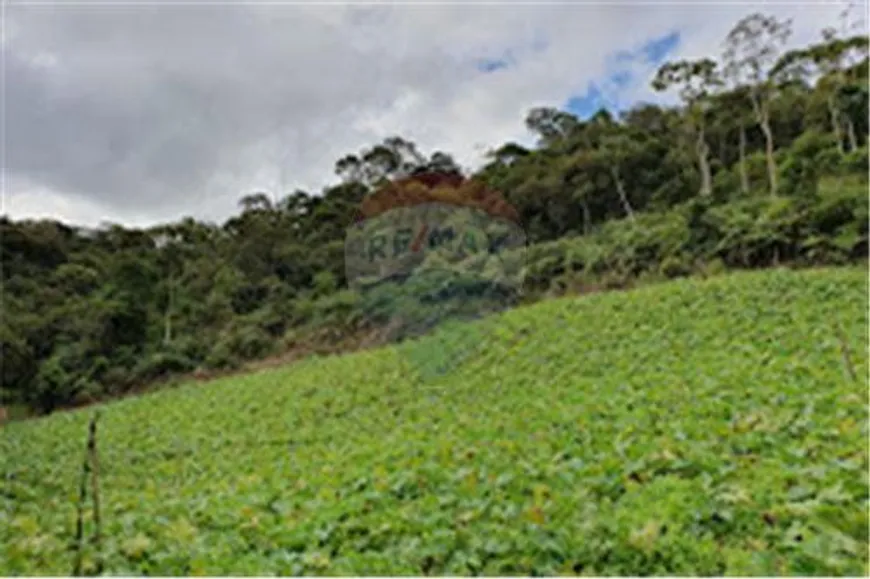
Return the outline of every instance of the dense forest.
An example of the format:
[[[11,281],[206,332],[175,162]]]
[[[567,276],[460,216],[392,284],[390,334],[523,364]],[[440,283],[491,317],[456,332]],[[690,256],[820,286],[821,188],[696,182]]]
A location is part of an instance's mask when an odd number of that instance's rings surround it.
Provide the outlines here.
[[[603,109],[587,120],[553,108],[532,108],[525,125],[539,140],[531,149],[510,142],[490,150],[487,164],[465,179],[499,191],[519,216],[528,239],[524,300],[584,287],[624,287],[637,281],[783,264],[799,266],[837,264],[866,259],[868,235],[868,37],[857,35],[846,12],[840,30],[825,29],[814,44],[786,52],[790,23],[760,14],[747,15],[723,40],[723,53],[706,59],[665,63],[657,73],[652,88],[680,96],[680,107],[640,104],[617,116]],[[349,288],[345,276],[344,236],[364,199],[387,182],[419,173],[461,175],[449,152],[425,153],[407,139],[393,137],[336,161],[336,183],[319,193],[296,191],[276,200],[267,192],[243,197],[237,214],[219,226],[190,218],[142,230],[113,225],[93,231],[47,220],[0,219],[2,241],[1,404],[44,412],[128,393],[171,376],[236,368],[246,362],[296,351],[339,351],[396,339],[401,334],[380,331],[391,323],[390,307],[427,307],[420,293],[365,295]],[[478,297],[482,302],[515,303],[502,297]]]

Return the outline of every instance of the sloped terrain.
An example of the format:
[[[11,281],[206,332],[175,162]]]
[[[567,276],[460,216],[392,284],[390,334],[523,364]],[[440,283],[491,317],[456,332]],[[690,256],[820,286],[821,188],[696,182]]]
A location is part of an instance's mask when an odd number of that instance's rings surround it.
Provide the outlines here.
[[[104,573],[193,574],[867,574],[868,542],[867,275],[861,268],[733,274],[709,280],[683,280],[631,291],[549,301],[472,324],[447,327],[429,337],[390,348],[337,357],[312,359],[281,369],[183,387],[104,405],[98,426],[102,545],[85,551],[86,572],[102,561]],[[7,426],[0,433],[0,449],[5,475],[0,484],[0,574],[69,574],[72,568],[76,507],[90,409]]]

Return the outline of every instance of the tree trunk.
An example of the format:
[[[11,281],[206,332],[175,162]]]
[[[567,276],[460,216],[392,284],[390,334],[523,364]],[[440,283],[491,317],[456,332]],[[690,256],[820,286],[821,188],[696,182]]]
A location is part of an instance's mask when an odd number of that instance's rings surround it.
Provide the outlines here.
[[[583,235],[587,235],[589,233],[591,220],[589,207],[587,202],[584,200],[581,204],[583,215]]]
[[[746,130],[744,125],[741,121],[739,128],[739,171],[742,193],[745,195],[749,193],[749,182],[746,164]]]
[[[847,130],[847,134],[850,146],[850,151],[856,151],[859,147],[857,137],[852,119],[845,115],[845,122]]]
[[[827,100],[828,107],[831,120],[832,129],[836,140],[838,149],[841,154],[845,154],[839,116],[835,100],[834,95],[830,95]]]
[[[777,169],[776,162],[774,156],[774,145],[772,131],[769,124],[769,120],[765,115],[765,119],[762,125],[762,131],[764,132],[766,143],[765,150],[766,148],[767,169],[771,196],[777,196],[777,179],[776,175]]]
[[[619,174],[618,166],[614,165],[610,169],[611,175],[614,181],[619,197],[627,216],[634,221],[634,213],[629,201]]]
[[[166,309],[164,313],[164,334],[163,341],[164,345],[168,345],[171,341],[172,337],[172,333],[171,318],[174,299],[174,286],[171,276],[168,284],[169,292],[168,301]]]
[[[706,141],[704,128],[702,126],[698,128],[696,146],[696,151],[698,156],[699,168],[702,180],[700,195],[709,197],[712,193],[712,178],[709,160],[709,147]]]
[[[774,146],[773,143],[773,131],[770,127],[770,111],[767,110],[767,103],[762,95],[758,94],[757,88],[751,92],[749,99],[752,103],[752,109],[755,114],[755,118],[764,136],[764,152],[767,159],[767,179],[770,184],[770,195],[776,198],[776,160],[773,155]]]

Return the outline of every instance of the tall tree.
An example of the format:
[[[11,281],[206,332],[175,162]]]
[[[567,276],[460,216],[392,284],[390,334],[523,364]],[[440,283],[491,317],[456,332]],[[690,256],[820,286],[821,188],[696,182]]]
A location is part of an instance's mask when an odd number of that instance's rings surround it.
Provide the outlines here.
[[[857,149],[858,145],[853,115],[848,114],[850,89],[856,84],[850,74],[858,63],[867,58],[868,41],[866,36],[841,37],[835,28],[829,27],[822,30],[823,42],[803,48],[790,51],[782,56],[772,71],[776,78],[783,81],[789,81],[799,78],[807,80],[815,80],[815,94],[825,102],[831,130],[840,153],[846,154],[845,141],[849,143],[851,151]]]
[[[457,166],[448,155],[441,153],[431,159],[427,159],[418,149],[416,144],[409,140],[396,136],[392,136],[375,145],[356,154],[348,154],[337,161],[335,165],[335,173],[347,183],[362,183],[369,187],[375,187],[388,180],[404,177],[419,171],[428,164],[437,163],[458,170]]]
[[[838,40],[827,56],[835,61],[835,67],[832,76],[837,103],[850,147],[854,152],[859,146],[855,127],[854,100],[857,95],[860,107],[861,93],[866,93],[867,87],[866,74],[868,51],[868,39],[866,35],[858,35]]]
[[[173,336],[173,328],[172,323],[177,301],[177,291],[179,279],[183,265],[182,256],[180,249],[181,236],[177,228],[170,226],[164,226],[153,229],[153,237],[164,285],[166,289],[166,296],[163,311],[163,344],[167,345],[171,343]]]
[[[417,167],[413,172],[431,172],[445,174],[462,175],[462,170],[451,155],[442,151],[435,151],[426,162]]]
[[[754,13],[741,19],[727,35],[724,56],[726,75],[736,79],[739,85],[748,87],[748,96],[756,120],[765,138],[765,150],[770,194],[777,195],[777,167],[774,153],[775,149],[774,136],[771,125],[770,106],[776,88],[769,72],[776,64],[781,51],[791,34],[791,20],[781,20],[758,13]]]
[[[267,193],[261,192],[244,195],[239,201],[239,205],[245,212],[262,211],[270,211],[273,207],[272,201]]]
[[[728,90],[720,92],[713,97],[712,103],[715,111],[714,126],[723,136],[732,138],[736,134],[737,168],[741,192],[745,195],[749,193],[750,189],[749,175],[747,165],[748,140],[747,129],[752,123],[752,111],[747,109],[748,95],[748,88],[741,86],[733,86]],[[723,154],[720,160],[724,163],[728,163],[730,158]]]
[[[585,129],[593,142],[597,145],[593,156],[594,160],[607,167],[607,172],[625,214],[629,219],[634,220],[634,209],[630,201],[626,186],[624,169],[628,163],[637,152],[639,144],[605,111],[600,111],[591,118]]]
[[[710,150],[706,137],[706,118],[710,109],[710,97],[713,91],[722,84],[717,71],[716,63],[710,58],[691,61],[681,61],[664,64],[658,71],[652,83],[653,88],[657,91],[666,91],[676,86],[680,96],[686,104],[686,118],[690,131],[694,134],[695,152],[701,177],[700,195],[707,196],[712,195],[712,172],[709,158]]]
[[[577,118],[569,113],[549,107],[537,107],[530,110],[525,120],[526,128],[537,136],[541,145],[547,146],[567,137],[578,127],[579,123]]]

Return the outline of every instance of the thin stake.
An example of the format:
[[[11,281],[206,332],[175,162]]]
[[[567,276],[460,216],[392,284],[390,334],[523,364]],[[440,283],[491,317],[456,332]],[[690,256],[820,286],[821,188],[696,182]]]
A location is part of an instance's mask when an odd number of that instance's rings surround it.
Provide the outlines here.
[[[75,558],[72,576],[82,576],[84,523],[83,516],[84,504],[87,498],[88,475],[92,475],[92,464],[96,456],[96,424],[99,414],[95,413],[90,422],[86,451],[83,463],[79,497],[77,505],[77,515],[75,539]],[[95,543],[99,544],[99,509],[98,496],[94,495],[94,517],[97,527]],[[91,481],[92,492],[97,492],[98,488],[95,480],[92,476]]]
[[[94,514],[95,532],[92,540],[97,554],[97,575],[102,571],[102,562],[100,546],[101,544],[101,523],[100,506],[99,483],[99,463],[97,449],[97,420],[100,412],[96,412],[91,422],[88,445],[88,453],[91,459],[92,475],[91,481],[92,485],[92,495]]]

